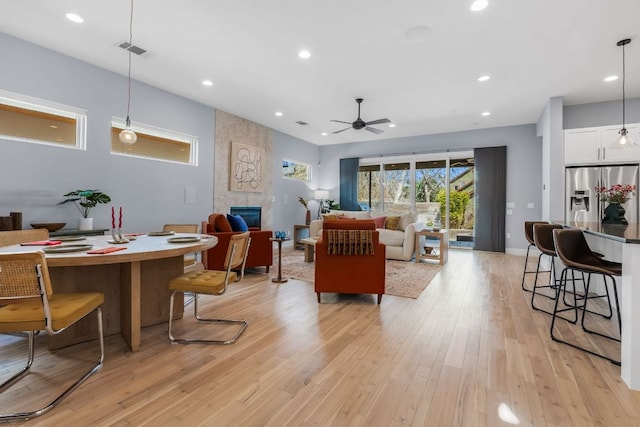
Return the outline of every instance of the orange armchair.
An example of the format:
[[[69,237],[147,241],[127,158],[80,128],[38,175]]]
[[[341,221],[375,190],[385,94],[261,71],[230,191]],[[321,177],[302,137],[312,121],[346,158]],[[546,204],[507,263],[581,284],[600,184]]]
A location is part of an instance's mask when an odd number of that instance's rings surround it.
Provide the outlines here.
[[[208,220],[202,222],[201,232],[218,237],[218,243],[212,248],[202,252],[202,261],[206,269],[211,270],[224,270],[224,263],[231,236],[241,232],[233,232],[225,214],[214,214],[209,215]],[[272,231],[250,229],[251,244],[249,250],[246,262],[246,268],[259,267],[265,266],[267,274],[270,267],[273,263],[273,245],[270,239],[272,236]]]
[[[377,303],[380,304],[382,296],[385,292],[385,245],[379,242],[379,235],[375,228],[375,222],[366,220],[356,220],[352,221],[344,220],[326,220],[323,225],[322,237],[316,242],[315,281],[315,289],[319,304],[322,292],[348,293],[352,294],[369,293],[378,295]],[[370,230],[370,240],[368,244],[374,253],[355,254],[349,255],[329,253],[337,251],[329,248],[336,243],[334,230]]]

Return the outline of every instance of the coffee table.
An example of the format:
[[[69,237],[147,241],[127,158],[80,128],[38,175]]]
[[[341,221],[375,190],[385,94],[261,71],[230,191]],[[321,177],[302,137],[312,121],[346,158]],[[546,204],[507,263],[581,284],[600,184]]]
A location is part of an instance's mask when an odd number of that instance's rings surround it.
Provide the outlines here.
[[[298,242],[304,246],[304,262],[313,262],[315,258],[315,246],[318,239],[309,237],[311,238],[304,238]]]

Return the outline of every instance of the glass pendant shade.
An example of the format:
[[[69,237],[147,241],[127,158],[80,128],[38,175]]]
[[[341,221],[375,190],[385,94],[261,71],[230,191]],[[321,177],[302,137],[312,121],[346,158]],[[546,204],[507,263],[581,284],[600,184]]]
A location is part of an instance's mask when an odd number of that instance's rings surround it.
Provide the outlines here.
[[[620,136],[616,139],[614,143],[614,147],[619,148],[627,148],[635,146],[636,144],[628,134],[628,132],[626,128],[622,128],[619,132]]]
[[[130,122],[129,118],[127,117],[126,121],[126,125],[124,129],[119,133],[119,139],[123,144],[130,145],[135,144],[137,137],[136,133],[131,129]]]

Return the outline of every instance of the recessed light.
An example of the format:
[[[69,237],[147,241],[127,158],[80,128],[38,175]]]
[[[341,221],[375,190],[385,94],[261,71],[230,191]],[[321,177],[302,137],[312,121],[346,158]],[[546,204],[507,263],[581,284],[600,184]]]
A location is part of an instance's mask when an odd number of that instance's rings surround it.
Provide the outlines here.
[[[404,35],[405,40],[412,42],[416,42],[425,40],[429,36],[431,35],[432,31],[429,27],[425,26],[416,26],[407,30]]]
[[[83,23],[84,21],[84,19],[80,16],[74,13],[68,13],[65,15],[67,19],[75,23]]]
[[[323,136],[327,136],[328,135],[327,132],[322,132],[321,135]]]
[[[299,57],[303,59],[307,59],[310,58],[311,54],[308,50],[301,50],[298,54]]]
[[[490,76],[488,75],[484,75],[480,77],[477,80],[480,82],[484,82],[489,80],[490,78]]]
[[[283,116],[283,113],[279,111],[278,111],[274,113],[275,115],[275,116],[279,117]]]
[[[388,127],[393,128],[397,127],[396,126],[396,124],[394,123],[390,123],[388,126]]]
[[[205,86],[209,87],[213,86],[213,82],[210,80],[204,80],[203,79],[202,84]]]
[[[485,116],[490,116],[491,114],[490,112],[486,111],[484,112],[482,112],[481,115],[487,117]]]
[[[610,82],[618,80],[619,77],[616,75],[609,75],[611,76],[607,76],[604,80],[606,82]]]
[[[470,8],[471,11],[479,11],[485,9],[488,5],[488,0],[475,0],[472,4]]]

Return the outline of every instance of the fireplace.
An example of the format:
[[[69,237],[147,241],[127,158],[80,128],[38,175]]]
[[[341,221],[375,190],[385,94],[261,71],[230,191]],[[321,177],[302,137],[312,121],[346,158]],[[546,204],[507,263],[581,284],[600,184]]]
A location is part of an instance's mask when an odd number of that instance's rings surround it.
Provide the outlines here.
[[[230,207],[230,215],[240,215],[245,221],[250,229],[257,230],[261,230],[261,206],[255,207]]]

